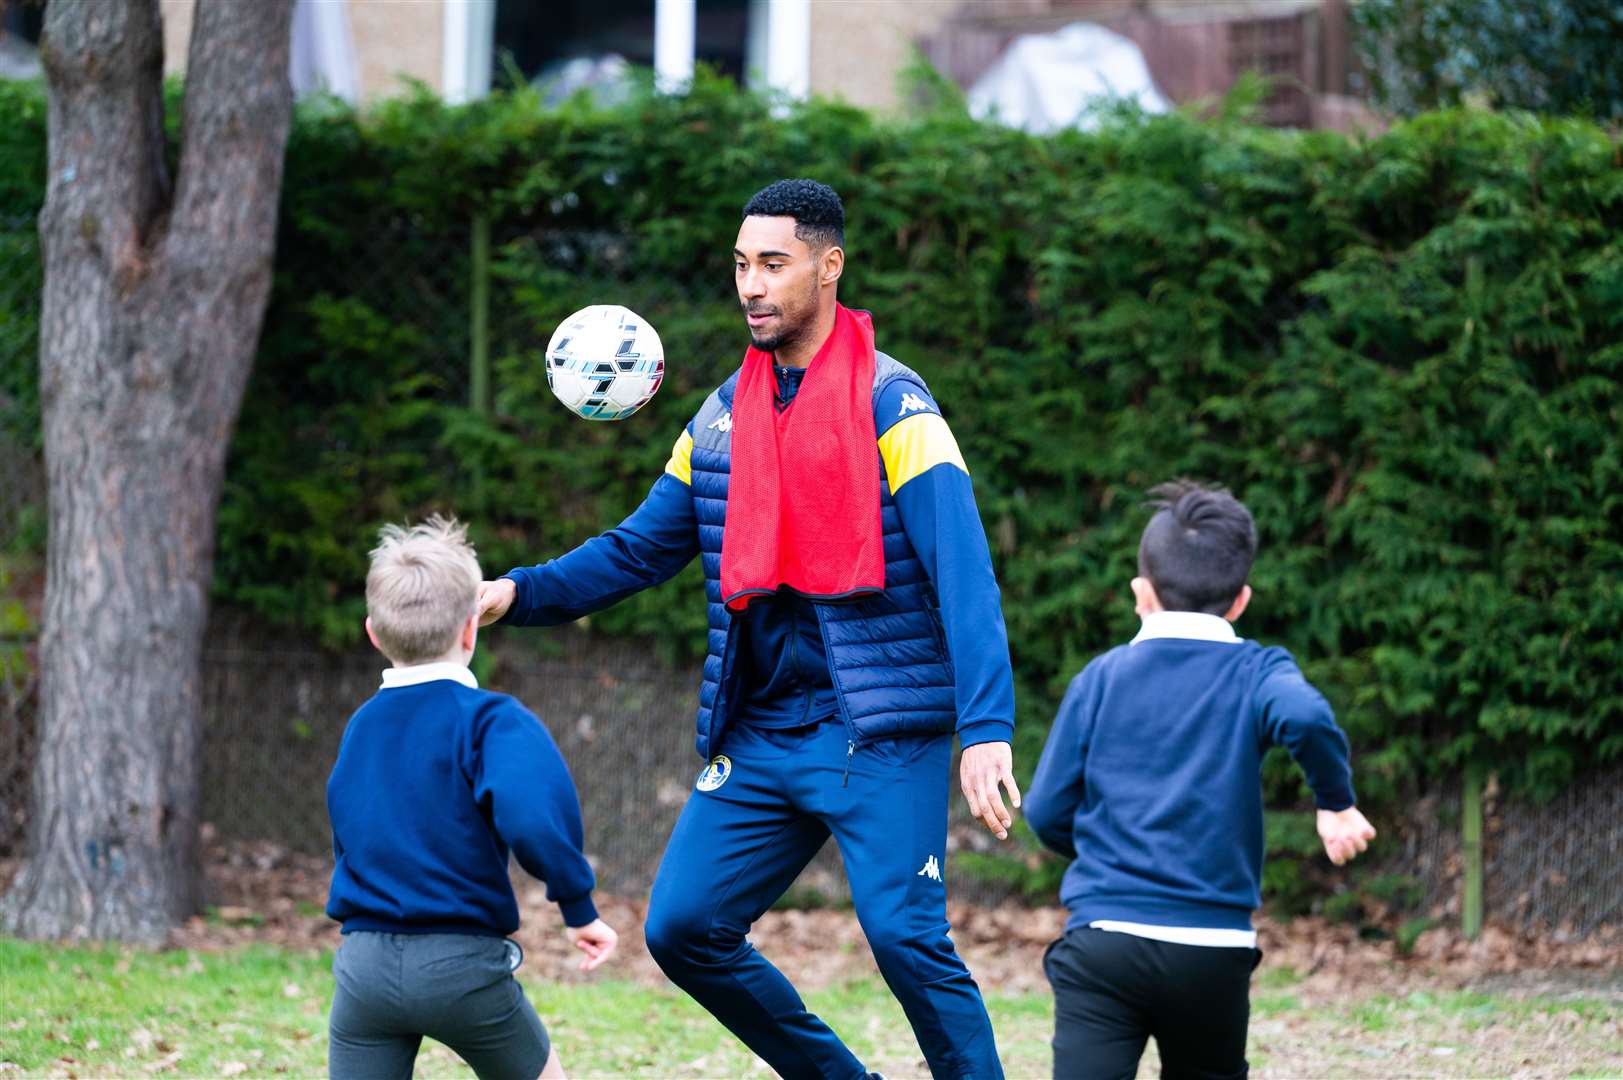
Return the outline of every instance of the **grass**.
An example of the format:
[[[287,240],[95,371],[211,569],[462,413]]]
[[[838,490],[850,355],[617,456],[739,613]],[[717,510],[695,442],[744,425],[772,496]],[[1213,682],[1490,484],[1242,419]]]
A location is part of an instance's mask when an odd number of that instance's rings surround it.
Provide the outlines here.
[[[315,1076],[325,1073],[325,1015],[331,997],[330,958],[260,945],[223,953],[153,953],[130,949],[59,946],[0,940],[0,1076]],[[1614,1000],[1524,998],[1501,992],[1418,990],[1404,994],[1349,994],[1327,1003],[1304,1004],[1302,979],[1286,967],[1260,973],[1254,988],[1250,1057],[1257,1076],[1623,1076],[1623,1029]],[[608,980],[564,985],[527,981],[526,989],[547,1023],[572,1076],[768,1076],[768,1071],[692,1002],[673,990]],[[868,979],[805,994],[810,1007],[832,1023],[864,1062],[895,1077],[926,1074],[905,1019],[881,982]],[[1047,1076],[1052,1003],[1045,993],[991,993],[986,996],[1010,1077]],[[446,1048],[425,1042],[417,1073],[428,1078],[471,1075]],[[1140,1075],[1158,1073],[1152,1046]]]
[[[130,949],[54,946],[0,939],[4,999],[0,1009],[0,1076],[313,1076],[325,1074],[326,1014],[331,997],[330,955],[306,955],[261,945],[227,953],[153,953]],[[561,985],[526,981],[526,990],[547,1024],[570,1075],[686,1077],[770,1075],[745,1049],[681,993],[614,981]],[[878,979],[805,994],[811,1008],[835,1024],[854,1051],[873,1066],[904,1075],[922,1075],[922,1063],[901,1010]],[[988,1003],[1012,1075],[1038,1075],[1047,1071],[1050,1009],[1046,996],[989,994]],[[472,1075],[447,1049],[425,1041],[416,1075],[439,1077]]]

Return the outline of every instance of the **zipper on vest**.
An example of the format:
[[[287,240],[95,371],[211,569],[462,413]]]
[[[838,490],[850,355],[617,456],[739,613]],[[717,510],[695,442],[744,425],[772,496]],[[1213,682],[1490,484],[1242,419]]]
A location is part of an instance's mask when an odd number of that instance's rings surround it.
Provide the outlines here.
[[[842,788],[847,787],[850,768],[853,755],[856,748],[856,744],[854,740],[848,740],[848,748],[844,773],[842,776]]]

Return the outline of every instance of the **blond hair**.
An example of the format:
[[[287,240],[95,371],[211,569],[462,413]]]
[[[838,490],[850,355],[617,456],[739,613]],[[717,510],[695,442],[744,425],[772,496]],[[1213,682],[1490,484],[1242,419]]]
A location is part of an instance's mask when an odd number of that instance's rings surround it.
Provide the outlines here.
[[[466,540],[466,526],[436,514],[423,523],[409,526],[386,525],[380,530],[378,546],[371,551],[366,587],[367,608],[374,634],[383,653],[397,664],[414,664],[438,659],[456,647],[463,624],[476,611],[477,593],[482,576],[473,547]]]

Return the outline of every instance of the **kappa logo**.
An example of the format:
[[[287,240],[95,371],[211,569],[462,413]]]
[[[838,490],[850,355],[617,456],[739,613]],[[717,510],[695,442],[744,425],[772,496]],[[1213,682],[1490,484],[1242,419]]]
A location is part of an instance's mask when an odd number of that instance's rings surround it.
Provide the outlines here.
[[[714,791],[723,785],[729,777],[732,770],[732,766],[729,757],[718,755],[709,762],[701,773],[696,784],[697,790],[705,792]]]
[[[916,411],[929,412],[934,411],[930,403],[913,393],[907,392],[902,397],[900,410],[897,416],[904,416],[908,413]]]
[[[730,432],[733,423],[731,413],[728,412],[723,414],[710,424],[708,425],[708,429],[717,429],[725,433]]]
[[[935,856],[930,855],[922,868],[918,871],[916,876],[924,876],[934,881],[938,882],[942,881],[939,865]]]

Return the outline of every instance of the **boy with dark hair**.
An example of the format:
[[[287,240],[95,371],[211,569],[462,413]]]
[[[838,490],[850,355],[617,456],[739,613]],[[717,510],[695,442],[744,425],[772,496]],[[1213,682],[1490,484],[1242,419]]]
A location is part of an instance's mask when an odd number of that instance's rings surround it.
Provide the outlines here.
[[[520,919],[508,874],[509,849],[527,871],[546,882],[548,898],[559,905],[572,942],[586,954],[580,969],[593,970],[615,950],[616,933],[598,918],[592,899],[595,877],[581,849],[583,833],[576,791],[559,751],[540,721],[512,697],[479,689],[468,667],[477,634],[476,596],[482,574],[461,525],[434,517],[412,528],[385,526],[367,577],[367,636],[392,662],[377,693],[355,713],[346,729],[327,791],[336,861],[326,913],[341,922],[345,939],[333,962],[336,990],[330,1016],[329,1072],[334,1079],[409,1077],[424,1034],[451,1047],[481,1076],[531,1080],[564,1076],[541,1021],[513,976],[523,955],[507,938]]]
[[[1044,845],[1072,859],[1060,890],[1071,913],[1064,936],[1049,947],[1043,966],[1056,995],[1055,1077],[1133,1077],[1148,1037],[1155,1036],[1166,1076],[1244,1077],[1250,975],[1260,957],[1250,915],[1259,906],[1263,848],[1260,760],[1269,746],[1284,745],[1304,771],[1318,807],[1317,828],[1331,861],[1339,865],[1363,852],[1376,833],[1354,804],[1347,742],[1324,699],[1304,678],[1287,651],[1239,639],[1231,627],[1253,595],[1246,581],[1257,548],[1250,512],[1228,492],[1179,481],[1154,489],[1157,510],[1140,539],[1139,575],[1130,582],[1143,627],[1133,641],[1097,657],[1073,680],[1058,712],[1025,802],[1026,819]]]

